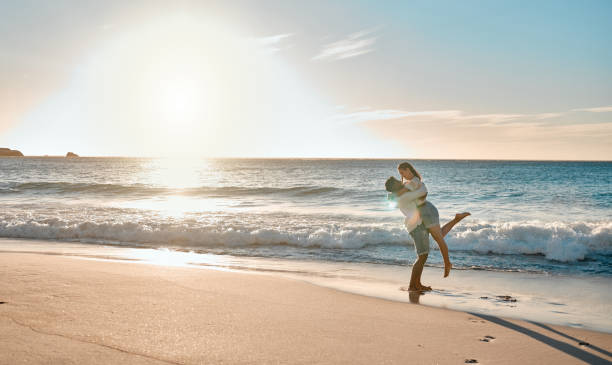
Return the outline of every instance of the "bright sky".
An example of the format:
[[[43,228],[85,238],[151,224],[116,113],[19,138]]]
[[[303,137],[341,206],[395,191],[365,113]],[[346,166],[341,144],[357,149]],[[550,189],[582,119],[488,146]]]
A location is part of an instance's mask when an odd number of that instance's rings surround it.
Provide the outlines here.
[[[27,155],[63,155],[68,151],[91,156],[318,157],[368,157],[482,159],[561,159],[612,160],[612,1],[355,1],[276,1],[264,0],[242,1],[60,1],[5,0],[0,3],[0,147],[17,148]]]

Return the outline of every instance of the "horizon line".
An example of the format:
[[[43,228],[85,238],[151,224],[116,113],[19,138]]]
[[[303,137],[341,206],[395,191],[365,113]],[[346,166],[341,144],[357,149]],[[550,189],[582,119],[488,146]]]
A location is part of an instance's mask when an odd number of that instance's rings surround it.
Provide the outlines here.
[[[157,159],[222,159],[227,160],[231,159],[254,160],[405,160],[428,161],[496,161],[519,162],[612,162],[612,160],[580,159],[573,160],[563,159],[556,160],[550,159],[511,159],[499,158],[495,159],[479,158],[421,158],[399,157],[310,157],[306,156],[302,157],[247,157],[225,156],[202,156],[198,157],[188,156],[114,156],[110,155],[104,156],[86,156],[78,155],[78,157],[67,157],[64,155],[25,155],[23,156],[0,156],[0,158],[67,158],[71,159],[86,158],[110,158]]]

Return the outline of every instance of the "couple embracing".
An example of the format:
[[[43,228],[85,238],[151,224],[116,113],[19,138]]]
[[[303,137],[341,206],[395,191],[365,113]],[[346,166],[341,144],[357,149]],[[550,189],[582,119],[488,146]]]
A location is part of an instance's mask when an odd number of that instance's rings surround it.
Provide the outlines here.
[[[439,214],[437,208],[427,200],[427,189],[420,175],[409,162],[403,162],[398,167],[398,171],[402,177],[401,181],[391,176],[385,183],[386,190],[391,193],[397,202],[397,206],[405,216],[405,225],[414,241],[417,255],[417,259],[413,266],[409,287],[411,291],[431,290],[431,287],[423,285],[421,281],[422,272],[429,253],[429,235],[431,235],[437,243],[444,260],[444,277],[448,276],[452,267],[448,253],[448,248],[444,238],[455,225],[470,214],[466,212],[457,214],[453,220],[440,227]]]

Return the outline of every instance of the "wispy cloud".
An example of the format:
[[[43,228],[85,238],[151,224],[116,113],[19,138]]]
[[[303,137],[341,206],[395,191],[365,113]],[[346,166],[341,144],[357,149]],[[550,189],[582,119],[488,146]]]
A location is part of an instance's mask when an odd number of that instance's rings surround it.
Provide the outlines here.
[[[535,119],[539,119],[539,120],[543,119],[556,118],[560,117],[566,114],[567,113],[559,112],[557,113],[545,113],[531,114],[531,116]]]
[[[482,125],[523,124],[526,120],[535,121],[542,121],[546,119],[551,119],[563,116],[566,113],[522,113],[506,114],[502,113],[484,114],[468,114],[461,112],[452,121],[459,123],[467,121],[474,125],[477,124]],[[476,120],[479,123],[475,123]]]
[[[578,109],[574,109],[571,111],[582,112],[593,112],[597,113],[604,112],[612,112],[612,106],[603,106],[603,107],[583,108]]]
[[[327,60],[332,61],[345,59],[358,56],[372,52],[374,50],[373,46],[376,41],[377,37],[372,36],[376,29],[366,29],[349,35],[344,39],[324,45],[319,53],[312,58],[312,60],[319,61]]]
[[[606,116],[597,121],[589,117],[587,121],[573,110],[555,113],[514,113],[470,114],[459,110],[411,111],[391,109],[361,110],[335,117],[343,123],[353,123],[364,128],[382,140],[396,144],[410,152],[414,157],[427,158],[491,158],[495,156],[519,159],[599,159],[612,157],[612,148],[609,141],[612,136],[612,123],[603,120]]]
[[[544,113],[522,114],[506,114],[502,113],[484,114],[468,114],[459,110],[443,110],[421,111],[410,111],[391,109],[387,109],[373,110],[367,109],[349,113],[338,114],[332,117],[334,121],[349,123],[357,123],[369,121],[399,119],[420,120],[433,120],[442,121],[450,123],[458,123],[468,121],[472,124],[476,125],[493,124],[507,124],[515,121],[527,119],[536,120],[541,120],[560,117],[565,113]]]
[[[355,123],[367,121],[396,119],[407,118],[422,117],[436,119],[440,119],[444,118],[453,119],[462,113],[456,110],[423,111],[407,111],[388,109],[384,109],[382,110],[364,110],[351,113],[339,114],[332,117],[334,121],[351,123]]]
[[[259,46],[267,53],[275,53],[290,46],[286,43],[287,39],[293,36],[293,33],[286,33],[284,34],[279,34],[265,37],[257,38],[256,41]]]
[[[599,113],[612,112],[612,106],[601,106],[603,107],[582,108],[572,109],[567,111],[559,112],[529,113],[499,113],[477,114],[470,114],[460,110],[409,111],[397,109],[380,109],[362,108],[352,112],[345,112],[340,114],[334,115],[331,119],[338,121],[357,123],[367,121],[398,119],[431,120],[436,120],[453,123],[468,121],[475,125],[487,125],[521,123],[528,121],[540,121],[542,124],[544,120],[564,117],[576,112],[586,112]],[[341,110],[347,110],[347,106],[343,106]]]
[[[473,125],[521,124],[521,123],[538,121],[540,123],[546,123],[545,120],[550,119],[562,118],[576,112],[582,112],[601,113],[612,112],[612,106],[601,106],[590,108],[579,108],[561,112],[543,113],[501,113],[479,114],[470,114],[460,110],[437,110],[411,111],[396,109],[374,109],[366,108],[358,109],[354,112],[337,114],[331,117],[332,120],[349,123],[357,123],[369,121],[397,119],[406,119],[416,121],[422,121],[433,120],[450,123],[458,123],[468,121]],[[348,108],[344,105],[341,110],[345,110]]]

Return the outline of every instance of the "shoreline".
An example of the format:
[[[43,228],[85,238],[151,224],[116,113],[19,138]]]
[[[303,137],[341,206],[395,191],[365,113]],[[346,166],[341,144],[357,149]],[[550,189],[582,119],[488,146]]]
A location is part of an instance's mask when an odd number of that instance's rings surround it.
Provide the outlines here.
[[[81,359],[102,363],[126,361],[148,363],[155,361],[175,363],[225,362],[230,363],[380,363],[384,362],[397,363],[462,363],[473,358],[480,363],[574,363],[578,360],[594,363],[608,363],[611,359],[612,335],[573,328],[535,323],[397,302],[348,293],[282,277],[229,271],[201,270],[178,266],[160,266],[31,253],[4,253],[0,258],[3,279],[0,283],[0,316],[6,330],[1,334],[0,351],[8,355],[2,361],[61,362],[77,362]],[[67,351],[56,352],[56,346],[62,346]]]
[[[301,281],[321,287],[358,295],[404,303],[419,304],[435,308],[446,308],[467,313],[495,316],[576,328],[612,334],[612,321],[609,315],[612,293],[608,293],[608,277],[588,277],[496,271],[454,270],[450,277],[443,279],[438,267],[426,267],[423,276],[425,283],[433,285],[434,291],[417,294],[403,290],[410,275],[411,266],[299,260],[291,259],[241,256],[210,253],[199,253],[183,250],[62,241],[54,241],[2,238],[0,242],[0,253],[40,254],[96,260],[148,264],[165,267],[182,267],[192,269],[208,269],[242,273],[253,273]]]

